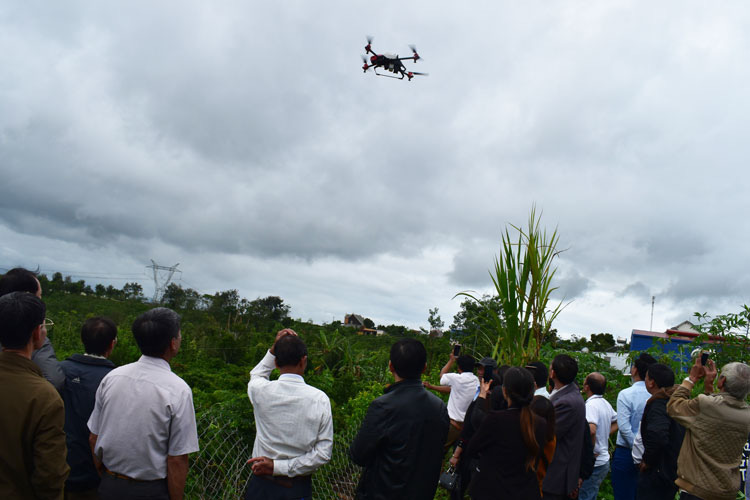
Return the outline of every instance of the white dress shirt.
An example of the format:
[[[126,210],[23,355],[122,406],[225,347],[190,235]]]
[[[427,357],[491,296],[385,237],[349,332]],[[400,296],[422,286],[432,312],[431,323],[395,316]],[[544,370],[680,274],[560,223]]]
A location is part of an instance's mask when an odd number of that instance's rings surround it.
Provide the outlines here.
[[[116,368],[107,374],[100,384],[96,394],[95,406],[88,422],[89,431],[98,436],[94,452],[109,470],[140,480],[164,479],[167,475],[167,456],[179,456],[199,451],[197,430],[191,389],[181,378],[172,372],[168,362],[161,358],[142,356],[138,361]]]
[[[275,367],[275,356],[269,351],[256,367],[251,371],[248,386],[248,395],[254,410],[256,429],[256,436],[253,449],[253,457],[265,456],[274,460],[273,474],[291,477],[309,474],[332,459],[333,429],[330,402],[326,394],[319,390],[306,384],[301,376],[293,374],[281,374],[278,380],[270,381],[269,376]]]
[[[535,390],[534,395],[539,395],[544,397],[548,399],[550,399],[550,394],[547,389],[546,387],[539,387],[539,388]]]
[[[639,428],[638,432],[636,433],[632,448],[632,452],[631,453],[634,465],[637,465],[641,463],[644,451],[644,447],[642,439],[641,429]]]

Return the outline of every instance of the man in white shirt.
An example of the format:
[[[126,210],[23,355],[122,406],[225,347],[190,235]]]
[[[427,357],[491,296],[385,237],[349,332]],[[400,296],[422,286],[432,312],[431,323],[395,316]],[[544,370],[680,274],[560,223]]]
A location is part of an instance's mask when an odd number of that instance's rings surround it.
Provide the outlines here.
[[[606,387],[606,379],[601,373],[595,372],[588,375],[584,382],[583,390],[587,397],[586,404],[586,419],[589,425],[591,435],[594,446],[594,455],[595,459],[593,472],[591,476],[583,482],[579,490],[579,500],[596,500],[600,485],[609,471],[609,458],[608,445],[609,435],[617,431],[617,415],[609,402],[603,398]]]
[[[196,422],[191,389],[182,379],[171,371],[169,361],[178,354],[181,343],[180,316],[168,308],[155,308],[139,316],[132,325],[132,332],[142,354],[138,361],[114,369],[105,376],[97,389],[94,409],[88,421],[90,440],[96,466],[103,472],[98,491],[100,498],[111,500],[145,499],[182,500],[188,469],[188,454],[199,450]]]
[[[304,343],[292,329],[284,329],[277,334],[275,343],[256,367],[251,371],[248,386],[248,395],[254,410],[256,429],[253,457],[248,462],[252,467],[254,478],[248,483],[245,500],[262,499],[311,498],[311,474],[331,459],[333,436],[332,414],[329,399],[325,393],[304,383],[303,375],[307,364],[307,350]],[[278,380],[270,381],[269,376],[275,367],[281,372]]]
[[[450,394],[447,406],[450,423],[450,427],[444,449],[445,453],[457,441],[463,428],[465,414],[469,406],[478,392],[479,380],[473,373],[475,362],[474,358],[468,355],[457,356],[451,351],[449,360],[439,373],[440,385],[436,386],[424,381],[424,386],[438,392]],[[457,373],[449,373],[453,367],[454,363],[458,365]]]

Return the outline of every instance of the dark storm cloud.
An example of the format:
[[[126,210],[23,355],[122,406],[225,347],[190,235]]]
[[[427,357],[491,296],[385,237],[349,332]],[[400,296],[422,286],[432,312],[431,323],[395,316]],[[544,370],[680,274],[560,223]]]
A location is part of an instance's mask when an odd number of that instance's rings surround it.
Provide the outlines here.
[[[643,301],[650,300],[651,294],[649,287],[642,282],[638,281],[630,284],[617,294],[622,297],[630,296],[639,300]]]
[[[559,289],[555,291],[555,296],[558,296],[566,301],[572,300],[583,295],[593,284],[591,280],[584,276],[574,269],[564,269],[563,271],[556,274],[556,285]]]

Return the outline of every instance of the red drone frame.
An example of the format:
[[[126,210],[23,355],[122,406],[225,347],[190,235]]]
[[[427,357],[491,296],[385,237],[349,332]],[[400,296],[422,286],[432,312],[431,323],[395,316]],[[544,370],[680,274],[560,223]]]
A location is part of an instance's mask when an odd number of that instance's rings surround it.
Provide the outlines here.
[[[372,37],[368,37],[365,49],[367,54],[373,54],[369,59],[370,65],[367,58],[364,54],[361,59],[364,61],[363,71],[366,72],[372,67],[376,76],[383,76],[402,80],[405,77],[410,81],[414,75],[427,76],[427,73],[408,71],[402,61],[409,60],[413,60],[415,64],[421,58],[418,53],[414,45],[409,46],[412,51],[413,55],[408,57],[399,57],[398,55],[386,54],[378,54],[373,51],[371,47]],[[401,77],[378,73],[377,68],[380,68],[395,74],[400,74]]]

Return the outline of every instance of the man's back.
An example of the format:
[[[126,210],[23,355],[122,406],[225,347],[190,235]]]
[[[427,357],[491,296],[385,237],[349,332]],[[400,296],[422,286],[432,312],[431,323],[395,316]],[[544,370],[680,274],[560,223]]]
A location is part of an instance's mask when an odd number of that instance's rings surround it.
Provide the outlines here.
[[[616,413],[609,402],[600,395],[593,395],[585,402],[586,412],[586,419],[588,423],[596,425],[595,442],[594,441],[595,466],[600,466],[609,462],[608,446],[611,424],[616,421]]]
[[[555,409],[555,422],[556,448],[553,460],[549,466],[543,484],[543,491],[558,495],[567,495],[575,489],[579,478],[581,455],[583,447],[583,439],[585,415],[585,403],[575,384],[571,383],[552,395],[550,399]]]
[[[39,368],[31,361],[13,353],[0,353],[0,397],[6,404],[0,416],[0,498],[62,498],[63,486],[69,470],[65,460],[64,410],[62,401],[53,386],[44,379]]]
[[[319,467],[330,460],[333,434],[332,417],[329,398],[320,390],[306,384],[301,376],[293,374],[281,374],[278,380],[270,381],[268,377],[273,368],[274,358],[270,353],[253,369],[248,387],[248,395],[254,410],[256,426],[256,437],[253,449],[253,456],[267,456],[274,460],[274,474],[293,477],[310,474]]]
[[[386,390],[386,394],[374,400],[370,406],[361,428],[350,448],[352,460],[365,468],[358,486],[357,498],[364,499],[413,500],[432,499],[436,490],[442,459],[443,446],[450,425],[446,406],[441,400],[424,389],[420,380],[409,379],[394,384]]]
[[[109,470],[139,480],[164,479],[167,475],[166,457],[185,455],[198,450],[198,444],[192,396],[189,386],[170,370],[168,362],[160,358],[142,356],[138,361],[112,370],[102,381],[97,392],[95,408],[88,423],[89,428],[93,434],[98,435],[95,452]]]
[[[71,468],[71,473],[66,483],[66,490],[71,491],[82,489],[95,488],[99,483],[99,475],[94,465],[89,444],[89,431],[87,425],[88,420],[94,408],[96,392],[101,381],[115,366],[112,362],[105,358],[76,354],[60,363],[66,378],[62,393],[65,404],[65,425],[66,441],[68,450],[67,461]]]
[[[736,492],[740,485],[740,475],[739,468],[743,450],[750,427],[750,406],[743,400],[739,400],[724,392],[711,395],[701,395],[689,401],[690,389],[684,381],[675,391],[667,406],[669,415],[686,428],[683,444],[679,454],[677,485],[698,495],[714,498],[735,498]]]
[[[631,448],[635,437],[639,429],[645,405],[650,396],[643,381],[637,381],[631,387],[624,389],[618,394],[616,412],[617,410],[618,430],[616,445]]]
[[[479,379],[471,372],[465,372],[461,373],[448,373],[442,376],[439,384],[451,387],[448,405],[448,409],[449,417],[459,422],[463,422],[465,417],[466,411],[476,395],[479,387]]]

